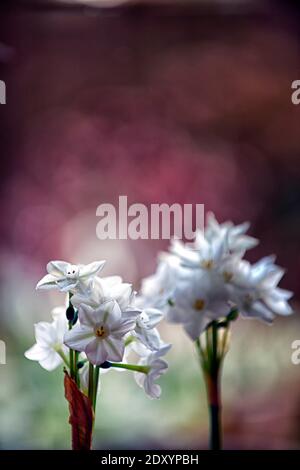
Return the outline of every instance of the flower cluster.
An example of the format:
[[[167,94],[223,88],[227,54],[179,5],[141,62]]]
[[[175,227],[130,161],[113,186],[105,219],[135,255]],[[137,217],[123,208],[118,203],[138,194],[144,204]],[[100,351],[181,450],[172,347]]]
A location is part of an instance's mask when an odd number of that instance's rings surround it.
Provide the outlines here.
[[[157,272],[143,281],[142,286],[142,305],[150,305],[162,309],[169,321],[182,324],[185,330],[192,340],[196,340],[211,322],[227,317],[229,319],[238,312],[245,317],[257,318],[271,323],[275,315],[291,315],[292,310],[288,302],[292,295],[290,291],[279,288],[278,284],[284,274],[284,270],[275,264],[275,256],[267,256],[253,265],[244,259],[246,251],[256,246],[259,241],[245,234],[249,227],[248,223],[235,226],[232,222],[218,223],[213,214],[208,214],[205,232],[198,230],[193,244],[185,244],[178,240],[173,240],[168,253],[161,254],[159,261]]]
[[[130,284],[123,282],[120,276],[99,277],[99,273],[104,265],[105,261],[98,261],[85,265],[74,265],[61,261],[51,261],[47,266],[48,274],[41,279],[37,285],[37,289],[55,289],[68,294],[66,307],[55,308],[52,313],[53,319],[52,323],[42,322],[35,325],[36,344],[24,354],[29,359],[39,361],[40,365],[50,371],[64,363],[69,369],[84,393],[88,394],[88,363],[104,372],[111,368],[132,370],[138,385],[143,387],[149,397],[157,399],[160,395],[160,387],[154,382],[167,370],[168,364],[160,358],[169,350],[170,345],[164,344],[156,327],[164,315],[158,310],[150,307],[142,309],[138,307],[140,302]],[[140,357],[139,364],[127,364],[127,354],[132,350]]]

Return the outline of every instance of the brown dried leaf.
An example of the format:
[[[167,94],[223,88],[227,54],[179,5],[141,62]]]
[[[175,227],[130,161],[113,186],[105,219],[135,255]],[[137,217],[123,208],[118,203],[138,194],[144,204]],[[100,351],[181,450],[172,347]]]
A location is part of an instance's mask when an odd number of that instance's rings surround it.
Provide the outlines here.
[[[65,391],[65,396],[69,404],[70,415],[69,422],[72,427],[72,450],[90,450],[92,442],[92,435],[94,415],[89,398],[82,393],[77,386],[74,380],[69,375],[65,370],[65,377],[64,381]]]

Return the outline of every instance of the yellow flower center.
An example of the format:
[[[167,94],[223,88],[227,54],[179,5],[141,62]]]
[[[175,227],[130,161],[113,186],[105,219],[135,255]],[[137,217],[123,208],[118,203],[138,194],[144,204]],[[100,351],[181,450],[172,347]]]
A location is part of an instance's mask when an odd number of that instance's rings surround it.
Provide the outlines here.
[[[98,325],[100,326],[96,326],[94,330],[95,334],[95,336],[101,339],[103,339],[108,336],[108,331],[105,327],[104,325]]]
[[[205,306],[205,302],[204,299],[196,299],[193,306],[195,310],[199,311],[203,310]]]
[[[202,268],[207,269],[209,270],[213,268],[213,260],[206,260],[201,263]]]
[[[224,281],[227,283],[231,281],[233,277],[233,273],[226,271],[224,271],[223,274]]]

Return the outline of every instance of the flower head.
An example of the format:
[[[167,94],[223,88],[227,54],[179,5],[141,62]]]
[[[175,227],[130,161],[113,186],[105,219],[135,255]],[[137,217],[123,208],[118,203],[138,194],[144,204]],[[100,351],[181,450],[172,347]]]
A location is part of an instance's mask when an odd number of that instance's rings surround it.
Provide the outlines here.
[[[123,283],[121,276],[113,276],[101,278],[96,276],[93,281],[93,288],[82,292],[77,292],[72,298],[72,303],[77,309],[82,303],[88,305],[95,309],[102,303],[109,300],[116,300],[122,311],[130,306],[133,302],[135,294],[132,289],[132,285],[128,283]]]
[[[38,289],[50,289],[57,288],[63,292],[77,292],[75,291],[83,292],[87,290],[89,286],[89,282],[98,274],[105,264],[105,261],[99,261],[93,262],[87,265],[81,265],[83,264],[75,265],[62,261],[52,261],[47,264],[47,270],[48,274],[43,277],[38,283],[36,287]]]
[[[65,311],[64,307],[54,308],[52,314],[54,319],[51,323],[45,322],[40,322],[34,325],[35,327],[35,332],[36,344],[27,351],[25,353],[25,357],[31,360],[38,361],[43,368],[49,371],[53,370],[63,363],[64,356],[67,352],[67,348],[63,343],[64,335],[68,327],[67,321],[65,315]]]
[[[134,330],[134,334],[139,341],[151,350],[155,350],[159,349],[161,342],[160,336],[158,331],[156,327],[163,317],[163,314],[160,310],[152,308],[145,308],[136,319],[136,325]]]
[[[152,399],[156,399],[160,397],[161,393],[161,388],[155,381],[161,377],[168,369],[168,365],[166,361],[160,358],[168,352],[171,347],[171,344],[161,344],[160,348],[157,351],[153,352],[144,347],[140,345],[133,347],[137,353],[141,355],[141,358],[138,365],[146,367],[147,373],[135,372],[134,375],[136,382],[140,387],[144,389],[147,395]]]
[[[164,255],[163,275],[161,279],[161,265],[159,265],[157,274],[150,278],[153,285],[153,280],[162,281],[162,285],[168,285],[168,302],[165,302],[165,291],[155,297],[155,303],[161,306],[169,321],[182,324],[185,330],[192,340],[197,339],[207,326],[214,320],[222,319],[228,315],[232,308],[238,309],[245,317],[254,317],[268,322],[272,321],[275,315],[288,315],[293,312],[287,301],[293,296],[291,292],[279,288],[278,284],[284,273],[283,269],[274,264],[275,258],[271,256],[252,264],[243,259],[246,250],[253,248],[259,242],[246,234],[249,227],[248,223],[235,226],[232,222],[218,223],[212,214],[208,216],[207,226],[204,232],[196,231],[194,244],[185,244],[177,240],[171,242],[170,255]],[[177,256],[177,262],[168,263],[168,256],[172,259]],[[168,283],[164,284],[165,279],[172,279],[172,289]]]
[[[195,340],[212,320],[224,317],[229,313],[230,309],[226,289],[218,276],[213,274],[200,271],[196,271],[192,270],[190,277],[179,283],[173,297],[173,302],[166,310],[166,318],[170,321],[176,323],[182,323],[185,330],[191,339]]]
[[[106,301],[96,309],[84,304],[80,305],[78,314],[80,323],[65,334],[64,341],[66,345],[75,350],[85,352],[90,362],[96,365],[100,365],[106,361],[122,361],[125,347],[124,336],[135,327],[135,318],[139,313],[139,311],[133,311],[131,318],[126,317],[122,319],[122,311],[116,301]]]

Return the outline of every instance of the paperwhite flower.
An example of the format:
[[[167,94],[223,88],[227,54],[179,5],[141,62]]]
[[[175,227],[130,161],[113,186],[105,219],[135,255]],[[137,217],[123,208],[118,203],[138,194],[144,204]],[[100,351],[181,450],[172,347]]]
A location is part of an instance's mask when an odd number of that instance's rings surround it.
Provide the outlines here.
[[[238,307],[239,311],[246,317],[255,317],[263,320],[267,322],[272,322],[276,314],[285,316],[294,313],[287,301],[293,296],[292,292],[276,287],[284,274],[283,269],[274,264],[275,257],[271,256],[264,258],[253,265],[242,259],[236,266],[231,281],[227,287],[231,297]]]
[[[136,319],[136,325],[134,331],[134,335],[147,347],[151,350],[155,350],[159,349],[161,342],[160,336],[158,330],[155,328],[162,319],[163,318],[163,314],[160,310],[156,309],[146,308],[142,312]]]
[[[40,322],[34,325],[35,331],[36,344],[27,351],[25,353],[25,357],[31,360],[38,361],[43,368],[49,371],[53,370],[63,363],[62,355],[67,354],[68,348],[63,343],[64,335],[67,330],[68,326],[65,314],[65,307],[58,307],[53,310],[52,314],[54,319],[52,323],[44,322]]]
[[[140,311],[133,311],[130,318],[126,317],[122,319],[122,312],[116,301],[107,301],[102,304],[95,310],[87,305],[81,304],[79,308],[79,324],[65,334],[64,342],[72,349],[85,352],[90,362],[96,365],[100,365],[106,361],[112,361],[121,362],[123,358],[125,346],[124,341],[124,336],[135,327],[135,320]]]
[[[105,261],[99,261],[93,262],[87,265],[75,265],[62,261],[52,261],[47,264],[47,270],[48,274],[43,277],[38,283],[36,287],[38,289],[50,289],[57,288],[63,292],[73,292],[77,291],[81,292],[86,290],[89,286],[89,282],[98,274],[105,264]]]
[[[135,348],[135,350],[142,354],[142,356],[139,362],[139,365],[148,367],[149,369],[148,374],[137,372],[134,373],[135,380],[138,385],[145,390],[146,394],[152,399],[158,399],[161,394],[161,387],[154,382],[158,379],[167,371],[168,365],[166,361],[160,358],[167,353],[172,346],[168,344],[163,344],[158,351],[152,352],[140,346],[139,349]]]
[[[137,298],[136,305],[141,308],[145,308],[147,307],[160,309],[165,307],[172,296],[173,292],[176,287],[176,281],[178,276],[182,275],[182,268],[180,265],[180,260],[178,257],[171,254],[163,253],[160,257],[160,259],[157,270],[154,274],[142,280],[141,295]]]
[[[185,330],[192,340],[196,340],[211,321],[225,316],[230,312],[230,308],[228,296],[223,280],[217,273],[192,270],[189,278],[179,282],[173,296],[172,303],[168,308],[166,312],[166,319],[174,323],[181,323]]]
[[[81,293],[76,293],[71,300],[72,304],[77,308],[82,304],[88,305],[95,309],[102,303],[109,300],[115,300],[123,311],[133,303],[135,294],[132,289],[132,285],[127,283],[123,283],[122,278],[118,276],[112,276],[103,278],[95,277],[93,281],[93,288]]]
[[[168,320],[175,323],[181,323],[192,340],[196,340],[211,321],[224,318],[232,308],[236,308],[245,316],[258,318],[268,322],[272,321],[275,315],[288,315],[293,312],[288,302],[293,293],[277,287],[284,273],[283,269],[274,264],[275,257],[267,257],[252,265],[243,259],[245,251],[255,246],[258,242],[255,238],[249,237],[246,233],[249,227],[248,223],[235,226],[232,222],[218,223],[213,215],[209,215],[205,232],[198,231],[195,235],[195,241],[191,244],[185,244],[177,240],[172,241],[170,249],[170,260],[177,256],[177,262],[168,263],[168,255],[164,255],[164,264],[159,264],[157,273],[143,283],[148,289],[147,296],[143,293],[142,300],[150,301],[151,287],[156,306],[162,308]]]
[[[225,236],[227,239],[228,249],[233,253],[238,253],[242,256],[246,251],[255,247],[260,242],[256,239],[246,234],[250,226],[249,222],[244,223],[236,226],[230,221],[228,221],[222,224],[218,223],[213,213],[208,213],[207,218],[207,222],[205,232],[205,236],[207,240],[211,242],[214,240],[222,238]]]
[[[171,244],[171,252],[179,257],[183,266],[190,268],[198,268],[209,270],[218,268],[228,255],[227,232],[224,232],[220,237],[212,239],[211,241],[207,240],[201,229],[196,232],[194,245],[183,244],[180,240],[173,240]]]
[[[192,268],[200,268],[209,270],[214,269],[221,269],[230,258],[232,254],[238,255],[241,259],[245,252],[258,244],[258,240],[245,234],[251,225],[247,221],[243,224],[236,226],[231,222],[227,222],[219,224],[211,212],[207,218],[207,225],[204,232],[198,229],[195,234],[195,240],[193,244],[184,244],[178,240],[174,240],[171,245],[171,252],[180,258],[183,265]]]

